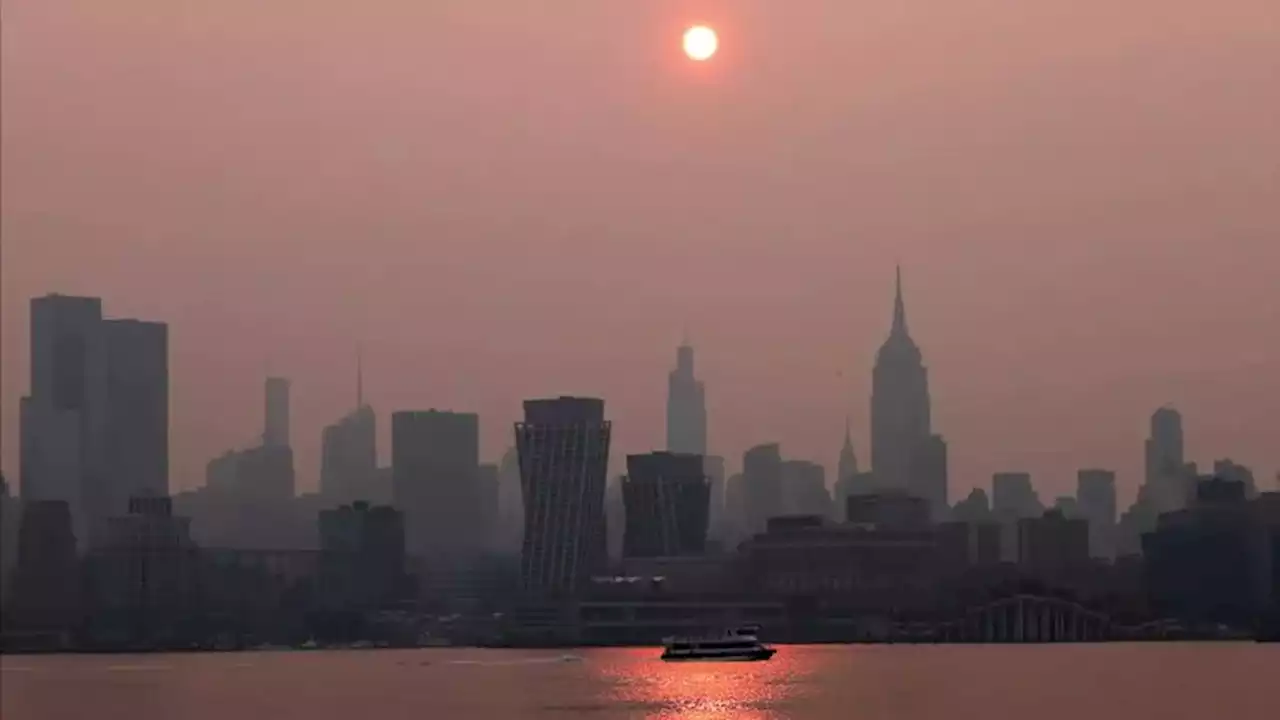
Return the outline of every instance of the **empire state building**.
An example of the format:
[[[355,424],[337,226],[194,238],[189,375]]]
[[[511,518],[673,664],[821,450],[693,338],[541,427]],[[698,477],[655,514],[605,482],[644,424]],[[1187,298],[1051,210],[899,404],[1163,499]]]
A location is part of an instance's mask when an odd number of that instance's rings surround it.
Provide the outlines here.
[[[940,436],[933,434],[931,426],[931,407],[927,371],[922,361],[921,351],[909,334],[899,268],[897,272],[892,326],[888,337],[878,351],[874,369],[871,408],[871,458],[876,485],[883,489],[902,490],[930,501],[932,514],[939,519],[947,512],[946,444]]]

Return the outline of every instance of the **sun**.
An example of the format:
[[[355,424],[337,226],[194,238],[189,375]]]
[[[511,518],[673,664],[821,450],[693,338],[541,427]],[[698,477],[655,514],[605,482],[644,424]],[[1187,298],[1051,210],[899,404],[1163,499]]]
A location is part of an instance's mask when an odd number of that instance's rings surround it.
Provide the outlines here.
[[[697,61],[705,61],[711,58],[716,52],[718,48],[718,38],[716,32],[710,27],[703,25],[698,25],[688,28],[683,34],[683,48],[686,55],[691,59]]]

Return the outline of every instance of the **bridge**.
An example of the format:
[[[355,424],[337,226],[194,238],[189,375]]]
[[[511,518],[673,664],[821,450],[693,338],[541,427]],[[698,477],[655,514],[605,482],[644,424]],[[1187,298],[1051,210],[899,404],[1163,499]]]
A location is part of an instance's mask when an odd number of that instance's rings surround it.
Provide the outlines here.
[[[1104,641],[1112,634],[1109,617],[1068,600],[1031,595],[1014,595],[968,609],[964,618],[937,627],[938,639],[943,642],[1003,643],[1048,643]]]

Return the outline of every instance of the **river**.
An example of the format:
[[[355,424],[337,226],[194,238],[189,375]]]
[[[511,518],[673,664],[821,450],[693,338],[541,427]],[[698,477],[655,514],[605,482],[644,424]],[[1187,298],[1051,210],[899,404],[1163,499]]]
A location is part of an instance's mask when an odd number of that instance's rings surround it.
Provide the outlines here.
[[[576,652],[452,649],[122,655],[6,656],[0,659],[0,715],[6,720],[125,718],[129,720],[349,720],[559,718],[610,720],[617,718],[761,720],[783,718],[809,719],[906,720],[944,718],[995,720],[1213,719],[1272,720],[1279,717],[1280,646],[1245,643],[1160,644],[929,646],[782,646],[773,661],[758,663],[662,663],[657,649],[595,649]]]

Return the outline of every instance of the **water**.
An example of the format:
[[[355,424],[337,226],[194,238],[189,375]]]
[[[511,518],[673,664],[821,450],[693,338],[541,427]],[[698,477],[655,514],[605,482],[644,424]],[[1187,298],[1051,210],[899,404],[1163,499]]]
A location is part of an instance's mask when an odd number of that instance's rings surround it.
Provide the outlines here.
[[[451,649],[112,656],[10,656],[0,659],[0,715],[6,720],[119,717],[135,720],[280,720],[389,720],[435,718],[478,720],[521,718],[604,720],[623,718],[710,720],[818,719],[907,720],[957,717],[987,720],[1101,720],[1109,718],[1272,720],[1280,717],[1280,702],[1273,686],[1280,674],[1280,645],[1192,644],[1013,646],[782,646],[773,661],[761,663],[662,663],[657,649],[602,649],[577,652]]]

